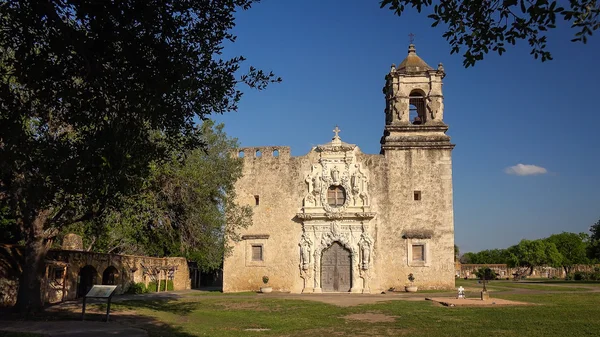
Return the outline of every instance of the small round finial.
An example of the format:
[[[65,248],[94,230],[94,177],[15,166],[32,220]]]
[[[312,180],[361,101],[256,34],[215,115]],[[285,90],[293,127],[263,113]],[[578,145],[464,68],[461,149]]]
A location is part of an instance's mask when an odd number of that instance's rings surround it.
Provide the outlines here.
[[[415,45],[411,43],[409,46],[408,51],[409,54],[416,54],[416,50]]]

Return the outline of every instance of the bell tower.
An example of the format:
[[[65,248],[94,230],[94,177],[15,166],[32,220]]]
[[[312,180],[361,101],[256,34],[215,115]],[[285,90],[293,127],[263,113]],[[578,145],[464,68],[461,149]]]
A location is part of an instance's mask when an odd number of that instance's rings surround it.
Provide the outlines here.
[[[445,76],[443,65],[439,64],[437,69],[433,69],[422,59],[417,55],[415,46],[411,43],[408,49],[408,55],[398,66],[392,65],[390,71],[386,76],[386,83],[383,89],[386,101],[384,134],[381,140],[381,154],[388,150],[398,149],[421,148],[451,149],[455,146],[450,143],[450,137],[445,134],[449,127],[443,122],[444,110],[442,88],[442,80]]]

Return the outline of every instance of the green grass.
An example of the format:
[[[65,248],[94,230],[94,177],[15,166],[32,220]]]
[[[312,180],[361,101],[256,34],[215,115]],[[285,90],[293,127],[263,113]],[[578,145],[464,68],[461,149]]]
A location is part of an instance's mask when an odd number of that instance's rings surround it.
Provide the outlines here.
[[[499,291],[512,289],[513,290],[519,289],[549,291],[590,291],[595,285],[592,283],[587,283],[576,281],[564,281],[571,283],[548,282],[534,282],[518,281],[520,282],[501,280],[492,280],[487,284],[487,288]],[[482,285],[478,283],[478,280],[472,280],[456,279],[456,286],[482,288]],[[554,285],[559,284],[561,285]]]
[[[194,296],[256,296],[259,294],[256,292],[248,292],[228,293],[223,293],[220,291],[198,291],[191,294],[189,295]]]
[[[458,307],[452,308],[440,306],[430,301],[408,301],[400,300],[349,307],[342,307],[311,301],[270,298],[266,296],[257,296],[250,298],[215,296],[190,296],[175,300],[138,300],[114,304],[115,314],[122,310],[135,311],[139,317],[129,322],[146,329],[151,336],[177,336],[181,337],[196,336],[327,336],[396,336],[400,335],[431,336],[597,336],[600,328],[600,293],[579,291],[569,293],[493,294],[494,297],[533,303],[531,306],[476,308]],[[394,322],[368,322],[344,319],[345,315],[377,312],[394,318]],[[250,328],[271,329],[262,332],[245,331]]]

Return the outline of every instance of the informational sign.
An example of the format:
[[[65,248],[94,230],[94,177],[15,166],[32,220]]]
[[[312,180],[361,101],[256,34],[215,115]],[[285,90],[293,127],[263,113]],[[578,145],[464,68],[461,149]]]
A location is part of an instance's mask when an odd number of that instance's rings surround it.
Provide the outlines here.
[[[90,290],[85,296],[85,297],[90,298],[108,298],[112,296],[117,287],[116,285],[93,285],[93,286]]]
[[[106,322],[108,322],[110,313],[110,307],[112,296],[116,290],[117,286],[113,285],[93,285],[89,292],[85,295],[83,299],[82,314],[81,318],[84,320],[86,307],[86,299],[91,298],[98,298],[107,299],[107,303]]]

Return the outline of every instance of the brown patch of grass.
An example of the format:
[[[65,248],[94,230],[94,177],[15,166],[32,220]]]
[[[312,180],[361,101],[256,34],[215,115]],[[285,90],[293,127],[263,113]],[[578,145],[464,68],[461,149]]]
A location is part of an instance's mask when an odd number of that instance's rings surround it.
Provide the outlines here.
[[[357,320],[372,323],[390,322],[394,322],[398,316],[389,316],[381,313],[368,312],[364,313],[357,313],[348,315],[343,317],[344,319]]]

